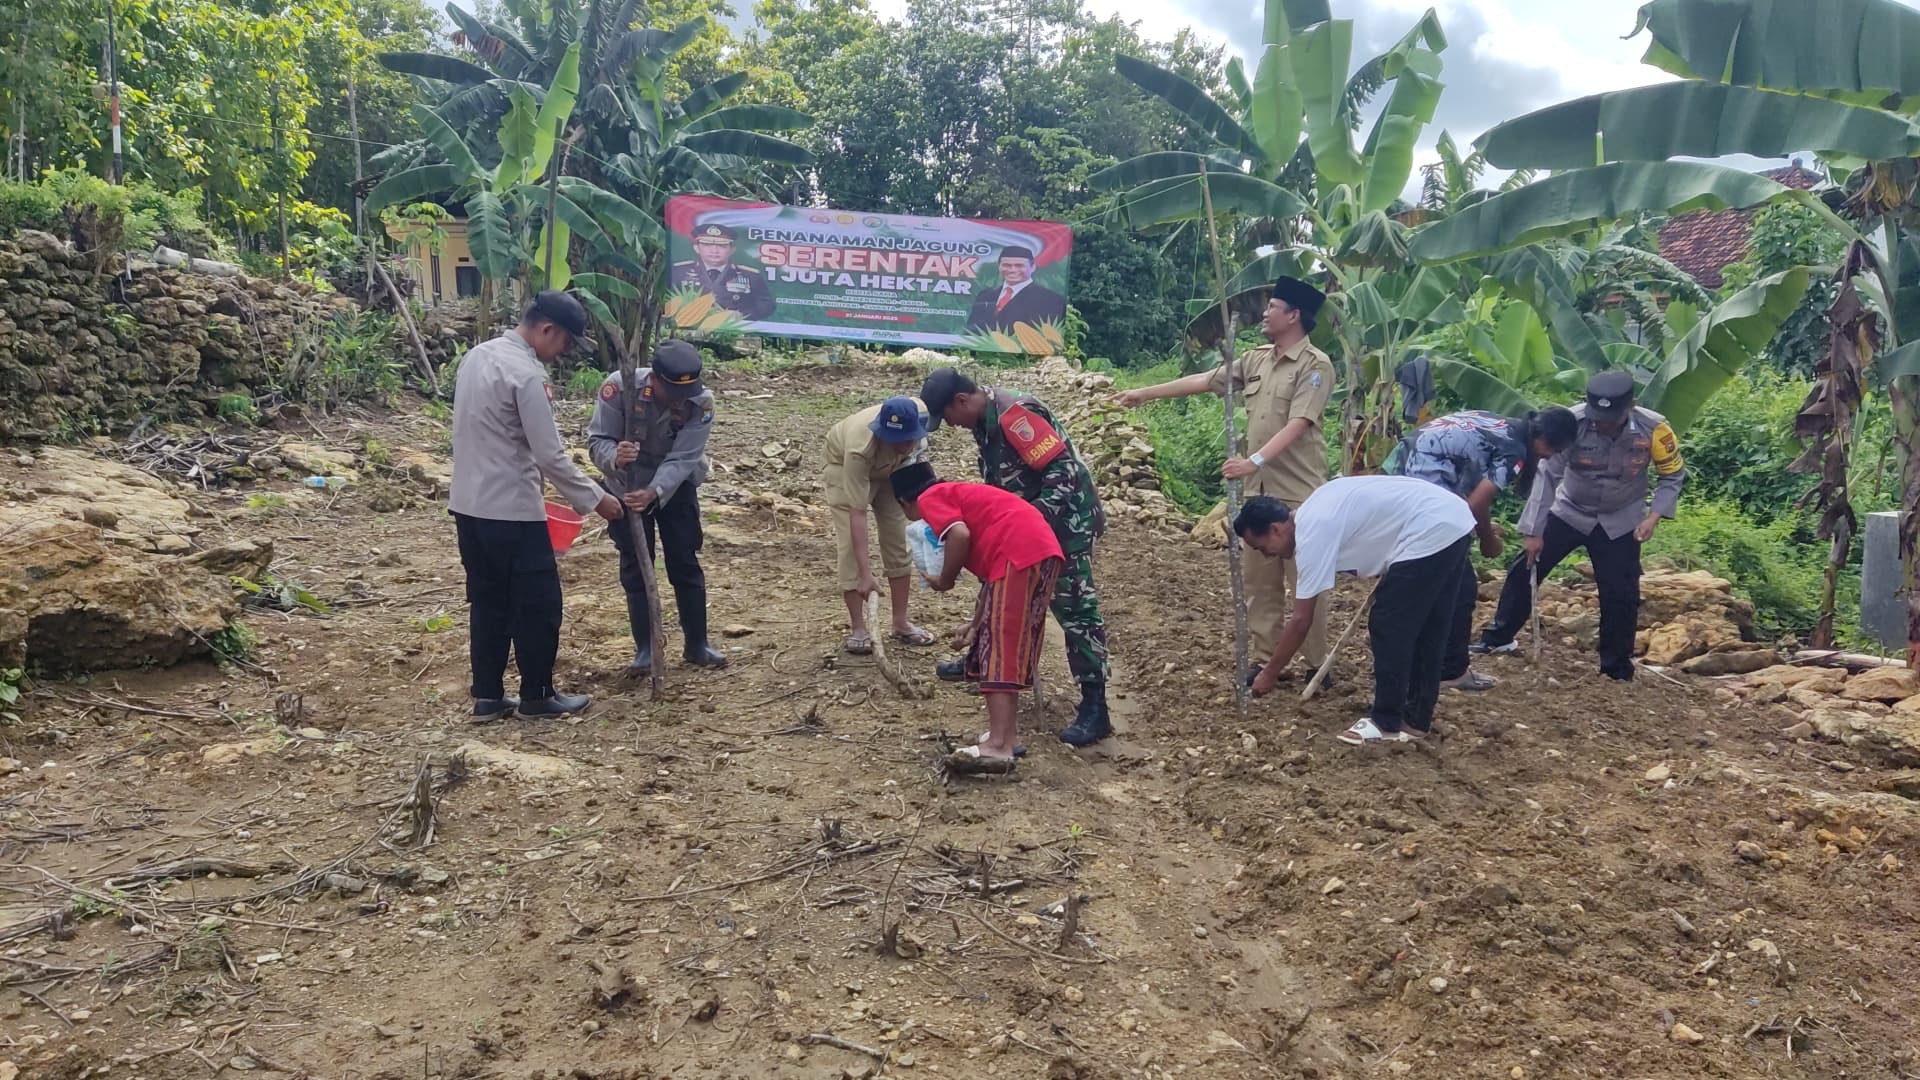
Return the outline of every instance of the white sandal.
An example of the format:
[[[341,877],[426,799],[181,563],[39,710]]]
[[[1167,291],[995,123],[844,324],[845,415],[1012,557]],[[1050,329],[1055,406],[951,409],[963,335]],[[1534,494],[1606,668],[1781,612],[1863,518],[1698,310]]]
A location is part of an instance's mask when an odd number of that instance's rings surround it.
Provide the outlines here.
[[[1403,741],[1400,734],[1389,735],[1381,731],[1370,718],[1362,718],[1354,723],[1351,727],[1337,736],[1338,741],[1353,746],[1358,746],[1390,740]]]

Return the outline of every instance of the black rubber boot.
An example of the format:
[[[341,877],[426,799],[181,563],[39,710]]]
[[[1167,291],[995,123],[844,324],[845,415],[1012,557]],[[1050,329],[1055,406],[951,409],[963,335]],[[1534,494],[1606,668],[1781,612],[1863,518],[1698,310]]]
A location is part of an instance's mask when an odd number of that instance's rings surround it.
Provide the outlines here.
[[[1059,740],[1077,748],[1091,745],[1110,736],[1113,731],[1103,682],[1082,683],[1082,698],[1073,723],[1058,734]]]
[[[513,714],[520,704],[518,699],[510,697],[497,699],[476,700],[473,709],[473,716],[476,721],[485,721],[502,720]]]
[[[521,717],[559,717],[584,711],[592,703],[589,695],[572,695],[555,693],[552,697],[535,701],[525,701],[516,710]]]
[[[955,659],[938,662],[936,666],[936,675],[939,680],[956,683],[965,681],[965,659]]]
[[[727,657],[711,645],[708,633],[708,617],[704,584],[685,589],[675,588],[676,601],[679,608],[684,645],[683,656],[687,663],[699,667],[720,670],[728,665]]]

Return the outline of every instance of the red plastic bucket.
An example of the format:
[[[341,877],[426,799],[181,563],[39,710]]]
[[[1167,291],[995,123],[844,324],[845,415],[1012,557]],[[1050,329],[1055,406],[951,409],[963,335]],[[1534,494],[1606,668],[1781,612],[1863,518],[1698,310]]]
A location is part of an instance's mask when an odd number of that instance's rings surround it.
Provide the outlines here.
[[[552,549],[556,554],[567,552],[582,530],[584,518],[566,506],[549,501],[545,504],[548,530]]]

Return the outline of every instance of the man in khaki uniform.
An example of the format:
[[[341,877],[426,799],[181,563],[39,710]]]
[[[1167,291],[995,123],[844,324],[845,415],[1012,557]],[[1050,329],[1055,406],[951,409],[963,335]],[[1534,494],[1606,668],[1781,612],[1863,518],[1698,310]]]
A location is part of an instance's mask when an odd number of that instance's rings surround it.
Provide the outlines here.
[[[889,582],[893,641],[922,648],[935,642],[931,633],[910,623],[908,613],[912,567],[905,533],[906,517],[888,482],[896,469],[919,456],[929,429],[929,418],[922,402],[902,395],[858,412],[834,425],[827,437],[824,481],[838,556],[838,579],[848,611],[849,633],[844,644],[849,652],[860,656],[873,652],[872,629],[866,624],[865,598],[879,591],[867,532],[870,512],[879,538],[882,572]]]
[[[1293,513],[1327,478],[1327,463],[1321,425],[1336,379],[1330,359],[1308,340],[1326,296],[1314,286],[1293,277],[1279,278],[1261,327],[1270,344],[1255,348],[1239,359],[1236,389],[1245,393],[1249,439],[1257,450],[1246,458],[1231,458],[1223,464],[1223,477],[1243,481],[1245,495],[1275,497]],[[1250,551],[1244,565],[1253,656],[1272,654],[1288,612],[1288,599],[1295,587],[1295,562]],[[1119,403],[1132,408],[1151,400],[1227,391],[1225,366],[1174,381],[1121,393]],[[1316,669],[1327,655],[1326,605],[1318,606],[1301,654]]]

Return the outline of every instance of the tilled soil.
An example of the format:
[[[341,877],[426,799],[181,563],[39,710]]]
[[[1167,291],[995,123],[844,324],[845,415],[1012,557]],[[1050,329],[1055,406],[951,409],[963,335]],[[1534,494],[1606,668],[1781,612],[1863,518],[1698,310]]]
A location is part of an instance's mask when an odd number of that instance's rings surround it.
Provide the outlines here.
[[[573,721],[470,722],[460,573],[443,507],[359,484],[337,494],[289,490],[282,510],[230,491],[203,497],[223,521],[202,542],[265,535],[278,545],[275,573],[333,603],[328,615],[251,613],[255,666],[190,666],[41,684],[0,750],[25,767],[0,781],[0,1051],[22,1076],[563,1077],[937,1075],[1028,1077],[1920,1077],[1915,804],[1881,789],[1898,763],[1781,736],[1777,720],[1691,679],[1600,680],[1588,655],[1552,642],[1539,668],[1506,656],[1482,662],[1500,687],[1442,701],[1441,738],[1421,746],[1354,752],[1331,739],[1366,707],[1364,637],[1357,634],[1335,692],[1303,704],[1295,683],[1239,720],[1227,684],[1231,645],[1224,557],[1185,540],[1118,525],[1096,559],[1113,641],[1118,738],[1078,753],[1050,738],[1075,704],[1057,648],[1046,661],[1047,715],[1022,733],[1033,750],[1010,779],[943,781],[941,751],[981,730],[979,699],[930,678],[936,650],[890,649],[926,697],[904,697],[868,659],[844,655],[830,541],[813,487],[826,423],[919,379],[907,368],[858,366],[722,374],[704,559],[726,672],[668,668],[664,701],[623,677],[631,649],[611,543],[595,528],[566,557],[562,685],[596,694],[594,709]],[[338,444],[444,449],[444,426],[417,414],[323,424]],[[964,620],[971,596],[915,594],[915,617],[944,634]],[[966,476],[972,447],[944,430],[935,439],[944,472]],[[1362,590],[1344,586],[1334,626],[1353,618]]]

